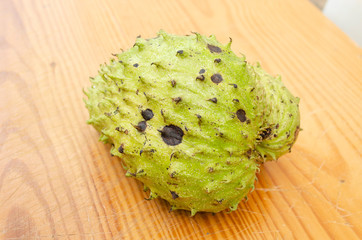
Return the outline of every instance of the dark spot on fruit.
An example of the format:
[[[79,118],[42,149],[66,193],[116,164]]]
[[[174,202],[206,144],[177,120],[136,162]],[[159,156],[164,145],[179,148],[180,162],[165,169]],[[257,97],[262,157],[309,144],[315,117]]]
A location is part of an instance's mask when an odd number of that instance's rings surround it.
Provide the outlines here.
[[[214,73],[211,77],[212,82],[216,84],[218,84],[223,81],[223,76],[222,78],[221,74],[217,73],[215,75]]]
[[[140,150],[140,157],[142,155],[143,151],[144,150]]]
[[[246,123],[249,124],[251,123],[251,120],[249,119],[247,119]]]
[[[277,134],[272,135],[276,138],[277,136]]]
[[[115,129],[116,131],[120,131],[119,127],[116,127]]]
[[[123,63],[124,62],[120,60],[119,63]]]
[[[177,104],[183,99],[180,97],[175,97],[177,98],[173,98],[172,101],[173,101]]]
[[[134,127],[140,132],[144,132],[147,126],[146,121],[142,121],[140,122],[135,126],[134,124]]]
[[[289,116],[290,117],[294,116],[290,113]]]
[[[290,99],[290,103],[293,103],[292,99],[291,101]]]
[[[271,128],[267,128],[263,130],[260,134],[260,135],[262,139],[263,140],[267,138],[271,135],[272,131]]]
[[[128,134],[128,130],[125,130],[124,132],[127,136]]]
[[[123,148],[124,144],[121,144],[119,148],[118,149],[119,153],[124,153],[124,146]]]
[[[171,82],[172,87],[175,87],[176,86],[176,82],[177,81],[173,80]]]
[[[213,53],[218,53],[222,52],[221,48],[218,47],[213,45],[208,44],[207,46],[210,52]]]
[[[228,84],[231,85],[235,88],[239,87],[236,85],[238,84]]]
[[[138,63],[135,63],[133,66],[137,68],[139,65]]]
[[[182,140],[184,133],[180,127],[173,125],[167,125],[169,126],[165,126],[161,131],[159,130],[161,132],[161,136],[163,140],[167,145],[174,146],[179,144],[183,141]]]
[[[173,171],[170,175],[171,178],[174,178],[176,174],[175,170],[174,173]]]
[[[237,110],[236,114],[237,118],[241,121],[239,122],[245,122],[246,120],[246,113],[243,109],[238,109],[240,110]]]
[[[205,69],[201,69],[199,72],[199,74],[201,74],[205,73]]]
[[[200,75],[196,77],[196,80],[199,80],[204,81],[205,79],[204,75]]]
[[[185,130],[188,131],[188,129],[185,125]]]
[[[212,98],[207,100],[210,101],[214,103],[217,103],[217,98]]]
[[[251,156],[252,150],[250,149],[246,152],[249,157]]]
[[[201,119],[201,115],[197,114],[195,115],[198,117],[196,118]]]
[[[145,120],[147,121],[152,119],[154,115],[152,110],[151,109],[147,109],[143,111],[142,110],[141,114],[144,119]]]
[[[255,90],[255,87],[254,87],[249,91],[252,92]]]
[[[177,53],[177,55],[179,55],[183,54],[184,51],[182,50],[178,50]]]
[[[170,191],[171,194],[173,199],[175,199],[179,197],[177,193],[173,191]]]
[[[279,124],[280,123],[276,124],[275,128],[278,129],[279,128]]]
[[[220,63],[222,61],[220,60],[222,59],[218,58],[214,60],[214,63]]]
[[[215,170],[211,167],[209,167],[208,170],[209,173],[213,172]]]
[[[237,99],[233,99],[233,102],[239,102],[239,100]]]
[[[216,200],[220,205],[222,203],[224,199],[219,199],[221,200]]]

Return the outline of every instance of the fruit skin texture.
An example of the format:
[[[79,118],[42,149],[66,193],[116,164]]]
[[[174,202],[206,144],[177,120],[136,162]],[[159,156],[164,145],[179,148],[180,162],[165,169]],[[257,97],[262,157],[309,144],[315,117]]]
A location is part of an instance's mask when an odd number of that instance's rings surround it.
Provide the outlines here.
[[[192,215],[199,211],[218,212],[226,209],[235,210],[240,202],[253,187],[260,164],[269,160],[275,160],[289,151],[296,140],[299,130],[300,120],[298,104],[299,100],[290,93],[282,83],[279,77],[274,77],[266,73],[259,65],[255,66],[248,64],[243,57],[236,56],[231,50],[231,42],[224,46],[217,41],[214,36],[206,37],[196,33],[190,36],[178,36],[169,34],[161,30],[156,38],[150,39],[137,38],[136,42],[132,48],[119,54],[106,65],[102,65],[98,75],[91,79],[92,87],[85,93],[88,98],[85,102],[90,114],[89,122],[100,132],[100,141],[112,144],[111,154],[120,157],[129,177],[133,177],[144,183],[146,189],[150,189],[150,199],[160,197],[171,203],[171,210],[178,209],[190,210]]]

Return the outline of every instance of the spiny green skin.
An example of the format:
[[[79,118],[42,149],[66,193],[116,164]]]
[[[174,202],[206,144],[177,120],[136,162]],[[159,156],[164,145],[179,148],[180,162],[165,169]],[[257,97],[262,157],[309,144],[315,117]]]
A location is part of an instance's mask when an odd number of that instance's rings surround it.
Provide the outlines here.
[[[197,34],[190,36],[176,36],[160,31],[157,38],[146,40],[138,37],[135,45],[127,51],[117,55],[118,60],[111,60],[110,65],[103,65],[96,78],[91,78],[92,86],[87,94],[86,106],[90,114],[89,122],[101,133],[100,141],[112,144],[111,153],[122,158],[128,176],[134,177],[144,183],[146,189],[151,189],[150,198],[160,197],[168,201],[174,209],[183,209],[190,210],[193,216],[197,211],[218,212],[226,209],[235,210],[238,204],[254,186],[259,164],[267,160],[276,159],[290,150],[297,137],[299,129],[299,121],[298,98],[293,97],[280,80],[265,73],[260,67],[247,64],[244,57],[237,57],[230,49],[231,42],[225,46],[221,45],[214,36],[206,37]],[[184,135],[169,139],[173,140],[175,145],[170,145],[161,137],[166,135],[164,127],[171,125],[179,127]],[[141,112],[150,108],[155,116],[146,122],[146,129],[142,131],[145,125]]]

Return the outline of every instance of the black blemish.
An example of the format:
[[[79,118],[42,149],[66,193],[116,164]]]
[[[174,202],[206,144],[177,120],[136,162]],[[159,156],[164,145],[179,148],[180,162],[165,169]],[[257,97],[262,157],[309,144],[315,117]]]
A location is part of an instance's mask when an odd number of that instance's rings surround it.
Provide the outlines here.
[[[142,155],[143,151],[144,150],[140,150],[140,157]]]
[[[238,120],[239,118],[240,122],[245,122],[247,120],[246,117],[246,112],[244,110],[240,109],[239,110],[238,109],[236,113]]]
[[[216,84],[218,84],[223,81],[223,76],[222,78],[221,74],[217,73],[215,75],[214,73],[211,77],[212,82]]]
[[[230,84],[228,85],[233,85],[234,88],[237,88],[238,87],[237,84]]]
[[[275,128],[278,129],[279,128],[279,124],[280,123],[276,124]]]
[[[207,46],[211,53],[218,53],[222,52],[221,48],[218,47],[213,45],[208,44]]]
[[[171,178],[174,178],[176,174],[175,170],[174,173],[173,171],[170,175]]]
[[[260,135],[262,139],[263,140],[267,138],[271,135],[272,131],[271,128],[267,128],[263,130]]]
[[[213,172],[215,170],[211,167],[209,167],[208,170],[209,173]]]
[[[154,115],[152,110],[151,109],[147,109],[143,111],[142,110],[141,114],[144,119],[145,120],[147,121],[153,118]]]
[[[172,191],[170,191],[171,194],[173,199],[175,199],[179,197],[177,193],[176,195],[176,192]]]
[[[214,103],[217,103],[217,98],[212,98],[207,100],[210,101]]]
[[[122,63],[124,62],[120,60],[117,62]]]
[[[220,63],[222,61],[220,60],[222,59],[218,58],[214,60],[214,63]]]
[[[175,152],[174,152],[170,155],[170,160],[169,158],[170,162],[175,154]]]
[[[121,144],[119,148],[118,149],[119,153],[124,153],[124,146],[123,148],[124,144]]]
[[[177,81],[173,80],[171,82],[172,87],[175,87],[176,86],[176,82]]]
[[[136,177],[136,173],[133,173],[129,171],[127,171],[128,174],[134,177]]]
[[[139,89],[136,90],[136,95],[138,95],[139,91]]]
[[[239,100],[237,99],[233,99],[233,102],[239,102]]]
[[[172,102],[173,101],[177,104],[183,99],[180,97],[175,97],[177,98],[172,98]]]
[[[134,127],[140,132],[144,132],[147,126],[146,121],[142,121],[140,122],[135,126],[134,124]]]
[[[250,149],[246,152],[249,157],[251,156],[252,150]]]
[[[220,205],[222,203],[224,199],[219,199],[221,200],[216,200]]]
[[[161,134],[161,136],[163,140],[167,145],[174,146],[179,144],[182,142],[182,138],[184,134],[184,133],[180,127],[173,125],[168,125],[163,128],[161,132],[160,130],[158,131],[162,133]]]
[[[254,87],[249,91],[252,92],[255,90],[255,87]]]
[[[185,125],[185,130],[188,131],[188,129]]]
[[[133,66],[137,68],[139,65],[138,63],[135,63]]]
[[[199,74],[201,74],[205,73],[205,69],[201,69],[199,72]]]
[[[119,127],[116,127],[115,129],[116,131],[120,131]]]
[[[205,79],[204,75],[200,75],[196,77],[196,80],[199,80],[204,81]]]
[[[290,136],[290,131],[289,130],[286,134],[288,139]]]
[[[198,117],[196,118],[201,119],[201,115],[197,114],[195,115]]]
[[[249,119],[247,119],[246,123],[249,124],[251,123],[251,120]]]
[[[276,138],[277,136],[277,134],[272,135]]]
[[[184,51],[182,50],[178,50],[176,55],[182,55]]]

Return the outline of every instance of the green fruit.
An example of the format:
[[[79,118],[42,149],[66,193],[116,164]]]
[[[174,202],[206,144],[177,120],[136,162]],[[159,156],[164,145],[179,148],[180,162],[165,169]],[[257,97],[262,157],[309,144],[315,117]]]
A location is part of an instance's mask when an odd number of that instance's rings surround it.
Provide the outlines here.
[[[238,204],[254,186],[259,164],[269,160],[274,160],[290,150],[297,137],[299,130],[299,118],[298,99],[291,94],[282,83],[279,77],[273,77],[259,67],[248,64],[243,57],[236,56],[230,48],[231,42],[225,46],[221,45],[214,36],[206,37],[196,33],[191,36],[176,36],[160,31],[155,39],[138,38],[132,48],[120,54],[107,65],[103,65],[95,78],[91,78],[92,86],[86,94],[89,98],[85,102],[90,114],[89,122],[101,133],[100,140],[112,144],[111,154],[121,157],[128,176],[133,177],[144,183],[146,189],[150,189],[150,198],[160,197],[171,203],[171,209],[189,209],[193,216],[197,211],[218,212],[226,209],[235,210]]]

